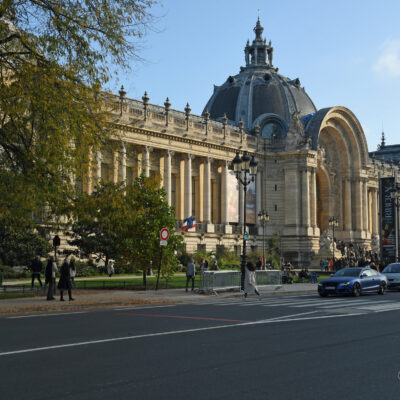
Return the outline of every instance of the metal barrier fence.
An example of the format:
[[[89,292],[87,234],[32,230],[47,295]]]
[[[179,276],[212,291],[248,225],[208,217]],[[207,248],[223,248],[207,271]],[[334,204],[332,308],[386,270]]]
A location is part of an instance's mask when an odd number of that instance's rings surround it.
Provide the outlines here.
[[[241,275],[240,271],[204,271],[200,276],[200,285],[199,290],[206,293],[232,289],[240,290],[240,277]],[[261,270],[256,272],[256,282],[257,286],[276,285],[281,284],[281,271],[277,270]]]

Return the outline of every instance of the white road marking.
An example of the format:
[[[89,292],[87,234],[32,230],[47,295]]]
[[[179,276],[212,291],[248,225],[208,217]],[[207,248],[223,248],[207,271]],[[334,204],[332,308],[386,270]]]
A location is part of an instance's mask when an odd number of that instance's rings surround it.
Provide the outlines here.
[[[251,326],[284,322],[282,323],[301,321],[324,319],[355,316],[364,315],[359,313],[353,313],[351,314],[341,314],[320,316],[314,317],[296,318],[288,319],[288,316],[283,316],[276,320],[276,318],[243,323],[224,325],[201,328],[188,329],[184,330],[162,332],[113,338],[89,341],[41,347],[10,351],[0,353],[0,357],[5,356],[51,350],[76,347],[97,344],[99,344],[138,339],[156,337],[172,335],[189,333],[215,330],[220,329],[233,328],[247,326]]]
[[[149,305],[147,306],[130,306],[115,308],[113,308],[113,310],[118,311],[123,311],[131,309],[136,309],[134,310],[143,309],[148,309],[159,308],[174,307],[177,305],[173,304],[172,305],[154,306]]]
[[[79,311],[75,312],[71,312],[59,313],[41,314],[27,315],[17,316],[7,317],[7,319],[14,319],[27,318],[44,317],[61,316],[65,315],[84,314],[89,312],[87,311]]]

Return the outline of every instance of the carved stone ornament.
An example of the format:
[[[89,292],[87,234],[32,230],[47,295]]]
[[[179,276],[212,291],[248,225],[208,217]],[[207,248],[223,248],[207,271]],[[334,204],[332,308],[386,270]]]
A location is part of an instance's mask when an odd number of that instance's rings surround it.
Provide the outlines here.
[[[306,135],[303,124],[300,117],[300,112],[296,111],[297,112],[292,113],[289,128],[286,139],[286,151],[302,149],[311,149],[311,138]]]

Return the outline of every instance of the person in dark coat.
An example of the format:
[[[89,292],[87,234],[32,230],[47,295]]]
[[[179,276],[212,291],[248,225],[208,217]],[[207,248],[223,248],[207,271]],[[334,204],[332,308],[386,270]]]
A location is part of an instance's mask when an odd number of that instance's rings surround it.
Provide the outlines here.
[[[42,263],[40,260],[40,256],[36,256],[31,265],[32,274],[32,278],[31,285],[33,288],[35,278],[37,278],[40,284],[40,286],[42,286],[42,282],[41,281],[40,276],[42,269]]]
[[[58,288],[60,291],[60,301],[64,301],[63,296],[64,289],[68,291],[69,299],[70,301],[75,300],[72,298],[71,287],[70,270],[68,261],[65,259],[61,267],[60,272],[60,278],[58,284]]]

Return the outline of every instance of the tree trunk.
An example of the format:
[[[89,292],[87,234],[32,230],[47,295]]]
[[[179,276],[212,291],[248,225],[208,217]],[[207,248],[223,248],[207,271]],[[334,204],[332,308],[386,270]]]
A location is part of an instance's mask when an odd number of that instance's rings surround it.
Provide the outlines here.
[[[143,268],[143,280],[144,290],[147,290],[147,286],[146,273],[146,268]]]

